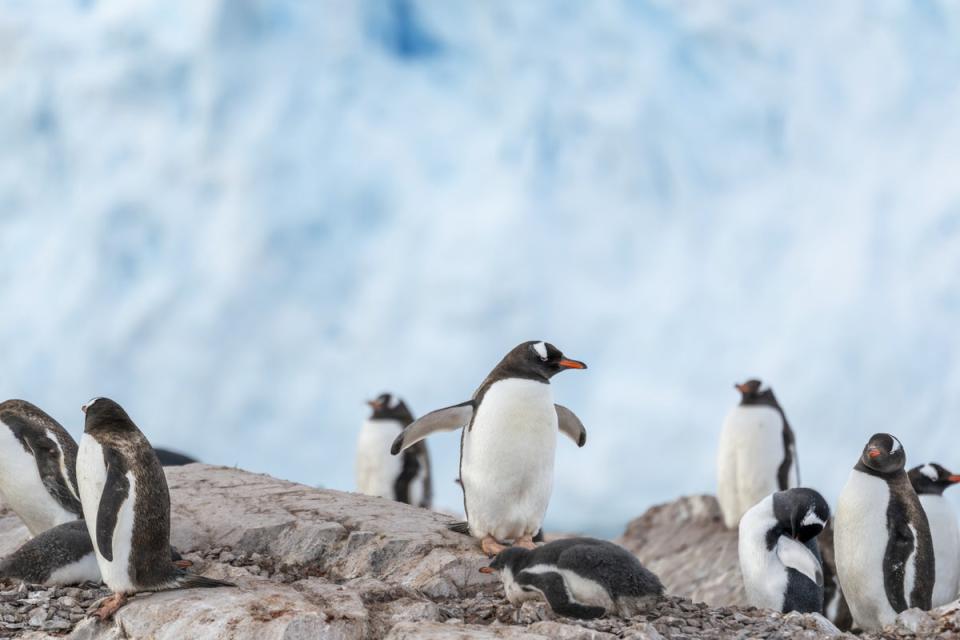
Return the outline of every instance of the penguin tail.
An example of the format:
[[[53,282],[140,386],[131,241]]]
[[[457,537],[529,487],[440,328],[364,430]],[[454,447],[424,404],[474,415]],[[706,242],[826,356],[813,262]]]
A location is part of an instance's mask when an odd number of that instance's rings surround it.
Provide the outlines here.
[[[236,587],[235,583],[206,577],[201,575],[189,573],[181,570],[177,574],[176,583],[178,588],[203,588],[226,587]]]
[[[465,535],[471,536],[468,523],[465,521],[460,521],[458,522],[454,522],[447,525],[448,530]]]

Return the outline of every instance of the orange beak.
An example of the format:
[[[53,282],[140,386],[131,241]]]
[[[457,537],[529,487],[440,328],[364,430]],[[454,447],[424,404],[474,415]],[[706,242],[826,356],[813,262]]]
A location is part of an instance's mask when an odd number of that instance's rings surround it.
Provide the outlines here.
[[[375,400],[368,400],[367,403],[371,408],[375,409],[375,410],[380,408],[381,407],[381,403],[380,403]]]
[[[747,388],[745,384],[742,384],[738,383],[734,385],[735,388],[742,393],[746,393],[747,392]]]
[[[867,452],[868,457],[872,459],[875,458],[879,457],[882,453],[878,448],[872,447],[868,449],[868,454]]]
[[[488,566],[483,567],[479,568],[479,572],[485,574],[490,574],[495,573],[495,569],[492,568]]]
[[[960,483],[960,475],[952,475],[948,477],[948,480],[952,483]]]
[[[587,369],[587,365],[583,362],[569,359],[562,359],[559,361],[559,365],[564,368],[573,369]]]

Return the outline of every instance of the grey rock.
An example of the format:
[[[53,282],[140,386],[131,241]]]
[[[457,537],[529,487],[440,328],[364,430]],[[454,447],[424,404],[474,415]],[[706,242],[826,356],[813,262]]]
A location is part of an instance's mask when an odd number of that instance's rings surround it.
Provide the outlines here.
[[[931,633],[937,626],[935,621],[929,613],[916,608],[910,608],[898,614],[894,622],[894,626],[905,629],[915,634]]]
[[[673,502],[653,507],[641,516],[628,523],[625,533],[617,542],[635,554],[645,566],[659,576],[669,593],[714,606],[747,605],[739,568],[737,532],[724,527],[718,503],[714,497],[704,495],[681,498]]]

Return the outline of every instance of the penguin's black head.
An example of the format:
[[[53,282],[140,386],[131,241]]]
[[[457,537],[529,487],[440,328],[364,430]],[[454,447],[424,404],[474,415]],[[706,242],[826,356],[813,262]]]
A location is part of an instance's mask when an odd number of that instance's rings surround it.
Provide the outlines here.
[[[388,393],[384,393],[379,395],[376,399],[368,401],[368,405],[372,408],[370,419],[396,420],[405,425],[413,422],[413,417],[405,402],[398,397]]]
[[[889,474],[898,472],[904,468],[906,459],[904,450],[899,440],[890,434],[879,433],[872,436],[864,448],[860,461],[866,467],[881,474]]]
[[[553,345],[544,341],[529,341],[520,344],[507,354],[500,365],[508,371],[515,371],[527,377],[531,376],[547,380],[561,371],[568,369],[586,369],[587,365],[582,362],[566,358],[562,352]]]
[[[482,568],[480,572],[487,573],[502,570],[506,568],[510,569],[512,573],[516,574],[526,566],[531,551],[522,547],[511,546],[507,548],[498,554],[491,562],[488,567]]]
[[[783,532],[800,541],[805,543],[817,536],[825,527],[830,515],[830,509],[825,499],[817,491],[807,488],[794,488],[773,493],[773,502],[774,514]]]
[[[764,388],[760,379],[750,379],[743,383],[733,385],[741,394],[741,404],[745,405],[756,404],[763,404],[776,405],[776,400],[771,387]]]
[[[102,428],[107,428],[123,430],[135,428],[127,413],[119,404],[108,398],[99,397],[91,399],[80,408],[86,414],[85,423],[85,432]]]
[[[954,474],[935,462],[919,466],[915,467],[908,472],[908,476],[914,489],[917,494],[923,494],[942,495],[944,490],[954,484],[960,483],[960,475]]]

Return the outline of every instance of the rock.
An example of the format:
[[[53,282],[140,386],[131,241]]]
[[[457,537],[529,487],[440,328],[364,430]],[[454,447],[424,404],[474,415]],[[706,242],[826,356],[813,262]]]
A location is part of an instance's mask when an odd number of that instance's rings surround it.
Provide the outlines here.
[[[646,567],[658,575],[669,593],[714,606],[747,605],[739,568],[737,531],[726,529],[723,523],[719,505],[713,496],[702,495],[681,498],[673,502],[653,507],[641,516],[628,523],[625,533],[617,542],[635,554]]]
[[[461,625],[437,623],[421,623],[405,622],[397,625],[390,631],[385,640],[493,640],[549,640],[552,636],[535,633],[519,626],[503,626]]]
[[[935,620],[929,613],[917,608],[910,608],[898,614],[894,622],[894,626],[905,629],[915,634],[931,633],[937,626]]]

